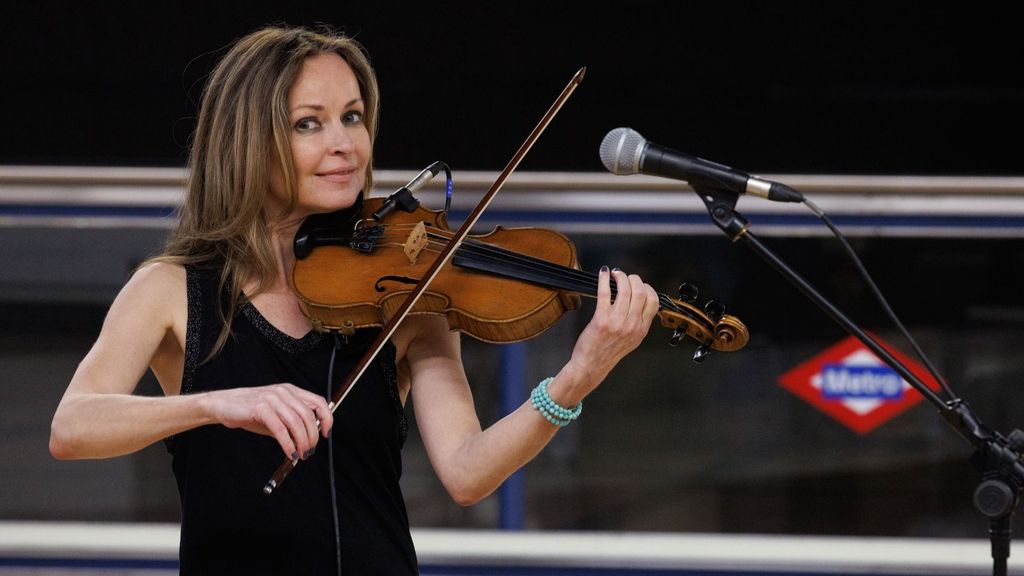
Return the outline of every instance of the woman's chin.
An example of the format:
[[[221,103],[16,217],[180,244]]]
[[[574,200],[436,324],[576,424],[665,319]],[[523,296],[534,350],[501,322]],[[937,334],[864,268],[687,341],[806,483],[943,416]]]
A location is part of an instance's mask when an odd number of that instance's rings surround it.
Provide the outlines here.
[[[337,191],[321,195],[313,201],[308,203],[303,203],[302,208],[313,213],[326,213],[349,208],[353,206],[361,194],[361,190],[349,191],[337,192]]]

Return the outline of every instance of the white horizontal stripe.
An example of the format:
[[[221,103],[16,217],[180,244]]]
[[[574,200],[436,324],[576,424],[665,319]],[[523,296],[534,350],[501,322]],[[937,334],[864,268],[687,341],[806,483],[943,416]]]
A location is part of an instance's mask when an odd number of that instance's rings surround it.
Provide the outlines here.
[[[843,226],[843,231],[851,236],[1024,237],[1024,227],[999,221],[1005,217],[1024,217],[1024,177],[956,177],[777,175],[772,177],[801,189],[830,216],[879,219],[870,226]],[[549,225],[565,232],[627,234],[719,234],[709,220],[703,203],[684,183],[648,176],[617,176],[607,173],[527,172],[513,174],[490,210],[537,212],[550,216]],[[0,166],[0,208],[54,210],[67,209],[67,214],[9,214],[0,216],[0,227],[48,226],[82,228],[169,228],[174,218],[133,214],[103,213],[103,209],[175,209],[181,201],[186,170],[177,168],[24,167]],[[825,228],[814,223],[809,209],[798,204],[769,202],[759,198],[740,197],[736,208],[752,222],[754,232],[763,235],[816,236],[829,234]],[[465,212],[472,208],[490,185],[497,173],[472,171],[455,174],[454,210]],[[375,173],[378,196],[404,185],[416,171],[384,170]],[[418,194],[424,207],[439,209],[444,205],[443,177],[436,178]],[[630,215],[697,216],[702,224],[642,223],[630,222]],[[912,225],[885,220],[904,217],[981,219],[977,226],[954,223],[924,222]],[[759,224],[759,215],[804,216],[808,224],[786,226]],[[99,209],[95,215],[73,213],[80,207]],[[538,223],[526,218],[506,225],[532,226]],[[587,221],[589,215],[608,215],[609,222]]]
[[[505,565],[740,570],[759,572],[784,571],[827,573],[838,572],[865,574],[987,574],[992,571],[988,540],[884,538],[643,533],[516,532],[416,529],[412,530],[420,563],[495,566]],[[178,526],[174,524],[135,524],[0,522],[0,556],[19,558],[85,558],[175,560],[178,548]],[[1010,574],[1024,574],[1024,561],[1010,557]]]

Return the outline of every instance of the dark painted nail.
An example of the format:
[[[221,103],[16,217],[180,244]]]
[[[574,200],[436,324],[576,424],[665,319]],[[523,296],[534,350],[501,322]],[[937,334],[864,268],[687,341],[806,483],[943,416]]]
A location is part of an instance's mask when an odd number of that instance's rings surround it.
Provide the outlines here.
[[[309,458],[313,455],[315,449],[311,449],[306,451],[303,455],[303,459],[305,460]]]
[[[291,454],[290,458],[293,460],[297,460],[299,456],[297,451],[293,451]]]
[[[606,273],[609,272],[609,267],[607,266],[602,266],[600,270],[602,273]]]

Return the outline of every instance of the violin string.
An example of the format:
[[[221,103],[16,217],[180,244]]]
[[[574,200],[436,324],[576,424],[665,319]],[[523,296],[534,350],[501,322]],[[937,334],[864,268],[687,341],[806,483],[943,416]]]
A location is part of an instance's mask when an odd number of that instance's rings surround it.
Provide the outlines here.
[[[466,252],[480,258],[513,266],[521,270],[545,273],[549,277],[557,279],[571,285],[572,289],[592,296],[597,293],[597,276],[577,269],[552,263],[533,257],[516,253],[482,243],[466,241],[463,246]]]
[[[596,296],[599,276],[594,273],[556,264],[531,256],[525,255],[506,249],[497,247],[478,240],[466,239],[459,250],[491,261],[514,265],[523,270],[541,272],[562,280],[573,285],[572,290],[592,297]],[[679,305],[676,301],[663,293],[657,292],[660,309],[667,310],[699,320],[703,319],[702,315]],[[453,234],[435,227],[428,227],[428,248],[434,252],[438,252]],[[405,239],[402,235],[392,234],[388,232],[410,230],[418,224],[397,224],[383,226],[385,232],[380,238],[393,245],[401,245],[400,239]],[[613,283],[610,288],[613,297],[617,295],[617,286]]]
[[[531,256],[518,253],[511,250],[495,246],[477,240],[469,239],[463,243],[468,252],[484,256],[491,256],[494,260],[514,264],[519,264],[525,269],[530,270],[545,271],[555,276],[566,280],[575,282],[589,290],[596,291],[598,279],[598,275],[573,268],[553,263]],[[435,233],[435,235],[443,237],[443,235]]]
[[[546,272],[550,275],[577,286],[572,290],[592,296],[596,296],[599,275],[548,262],[541,259],[500,248],[478,241],[466,240],[459,250],[496,262],[500,262],[515,265],[524,270]],[[661,310],[665,309],[692,317],[699,318],[690,310],[678,306],[676,302],[666,295],[661,293],[657,293]],[[617,294],[617,289],[614,283],[611,287],[613,297]],[[435,237],[441,235],[434,233]]]
[[[564,283],[557,288],[567,289],[591,297],[596,297],[599,283],[599,275],[563,265],[552,263],[536,257],[519,253],[478,240],[467,238],[457,251],[475,258],[512,267],[522,271],[540,273]],[[713,334],[717,334],[714,322],[703,313],[690,305],[679,302],[663,293],[656,292],[659,303],[659,311],[667,310],[688,318]],[[409,236],[407,231],[411,231],[419,224],[399,224],[381,226],[372,233],[374,244],[404,247]],[[430,252],[440,253],[452,236],[451,232],[431,226],[426,233],[427,241],[425,249]],[[610,287],[612,297],[617,296],[617,285],[613,282]]]
[[[576,283],[582,287],[581,292],[596,291],[598,279],[596,274],[584,272],[576,269],[555,264],[531,256],[520,254],[510,250],[495,247],[486,243],[468,238],[459,249],[481,256],[493,256],[492,260],[502,262],[520,265],[524,269],[546,272],[564,280]],[[451,237],[451,233],[430,226],[428,237],[447,241]],[[396,225],[395,228],[410,228],[416,225]],[[434,244],[439,248],[443,244]]]
[[[464,243],[464,248],[478,255],[495,261],[516,264],[522,269],[535,271],[546,272],[582,288],[575,291],[586,293],[590,296],[596,296],[599,275],[552,263],[533,257],[520,254],[480,242],[474,242],[468,246]],[[658,293],[659,301],[662,307],[678,312],[683,312],[668,296]],[[611,287],[613,296],[618,294],[615,283]]]
[[[474,243],[469,246],[465,242],[460,250],[464,249],[475,252],[478,257],[499,262],[517,264],[521,269],[533,271],[547,271],[551,275],[562,278],[572,285],[580,287],[572,290],[591,296],[596,296],[598,280],[598,275],[551,263],[542,260],[493,247],[484,243]],[[688,317],[704,325],[709,331],[714,323],[704,315],[691,309],[679,306],[676,302],[665,294],[656,292],[661,310],[668,310]],[[612,284],[611,289],[613,297],[617,295],[616,285]]]

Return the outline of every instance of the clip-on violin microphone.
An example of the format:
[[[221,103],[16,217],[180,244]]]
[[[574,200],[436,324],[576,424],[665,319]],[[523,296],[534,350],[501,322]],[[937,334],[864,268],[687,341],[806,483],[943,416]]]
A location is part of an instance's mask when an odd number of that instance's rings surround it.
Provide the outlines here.
[[[320,246],[335,245],[348,246],[354,250],[362,252],[370,252],[374,248],[379,228],[369,228],[354,232],[353,227],[357,221],[362,209],[363,199],[361,194],[351,207],[328,213],[310,215],[301,225],[293,241],[293,250],[297,258],[301,260],[309,256],[313,249]],[[419,201],[412,195],[429,181],[443,168],[447,169],[447,165],[441,161],[437,161],[422,171],[407,184],[386,198],[381,205],[372,215],[374,221],[379,222],[397,208],[410,213],[418,209]]]
[[[433,179],[445,164],[438,160],[426,168],[404,186],[386,198],[379,209],[372,214],[372,218],[378,222],[397,208],[409,213],[413,212],[419,205],[419,201],[412,195],[428,182]]]

